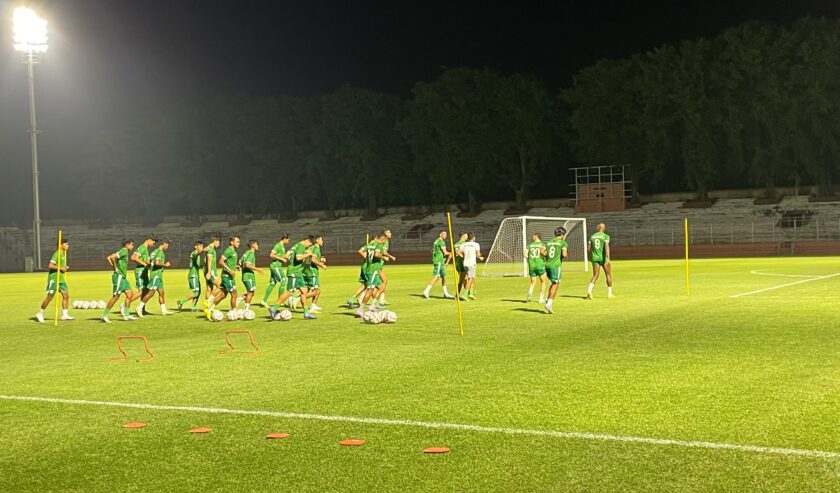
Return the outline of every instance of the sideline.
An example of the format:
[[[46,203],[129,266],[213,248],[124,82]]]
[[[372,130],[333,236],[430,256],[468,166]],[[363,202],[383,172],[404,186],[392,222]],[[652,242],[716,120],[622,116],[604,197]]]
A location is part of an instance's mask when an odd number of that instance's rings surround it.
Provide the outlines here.
[[[277,417],[279,418],[358,423],[380,425],[421,427],[436,429],[446,429],[515,435],[523,435],[611,442],[639,443],[652,445],[731,450],[750,453],[835,459],[840,458],[840,452],[734,444],[717,442],[679,440],[580,432],[570,432],[516,428],[493,427],[452,423],[326,415],[271,411],[230,409],[187,406],[177,406],[55,398],[28,396],[5,395],[0,394],[0,400],[40,402],[45,403],[110,407],[154,410]]]

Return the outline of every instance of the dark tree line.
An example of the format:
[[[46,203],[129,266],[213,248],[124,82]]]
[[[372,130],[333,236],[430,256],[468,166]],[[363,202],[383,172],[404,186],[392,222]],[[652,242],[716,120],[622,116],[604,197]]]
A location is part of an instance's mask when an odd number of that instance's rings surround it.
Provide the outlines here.
[[[617,60],[601,60],[577,73],[572,86],[559,92],[535,78],[519,74],[505,75],[486,69],[459,68],[448,70],[434,81],[417,83],[408,99],[349,86],[318,97],[245,97],[149,112],[96,137],[77,177],[78,203],[69,203],[66,210],[93,217],[225,214],[295,214],[304,209],[364,208],[372,215],[380,206],[458,204],[465,211],[476,212],[486,200],[508,200],[522,208],[529,197],[563,197],[568,193],[568,167],[575,164],[627,164],[636,191],[693,189],[703,201],[714,186],[762,186],[769,197],[797,175],[817,185],[821,194],[829,196],[840,159],[840,26],[836,21],[804,19],[789,28],[755,21],[726,31],[715,38],[686,41]],[[103,208],[101,204],[130,204],[129,208]]]
[[[790,28],[755,21],[728,30],[715,38],[685,41],[676,46],[665,46],[621,60],[603,60],[579,72],[573,87],[563,92],[572,109],[573,150],[580,161],[632,164],[636,183],[660,183],[667,179],[669,187],[689,186],[700,200],[706,200],[711,186],[756,185],[764,188],[767,197],[775,197],[778,184],[791,183],[797,174],[817,185],[821,195],[832,195],[832,181],[840,166],[840,25],[837,21],[802,19]]]

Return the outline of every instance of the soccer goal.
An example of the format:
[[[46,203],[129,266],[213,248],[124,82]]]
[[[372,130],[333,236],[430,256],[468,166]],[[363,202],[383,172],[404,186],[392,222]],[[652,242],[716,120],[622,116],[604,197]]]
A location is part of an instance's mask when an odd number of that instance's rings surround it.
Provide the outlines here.
[[[555,229],[561,226],[567,230],[566,240],[568,244],[568,257],[563,263],[563,270],[588,271],[587,252],[586,218],[543,217],[533,216],[521,216],[513,218],[507,218],[502,221],[489,253],[486,258],[482,272],[482,276],[507,276],[526,277],[528,273],[527,261],[523,254],[534,233],[540,234],[542,241],[547,241],[553,238]]]

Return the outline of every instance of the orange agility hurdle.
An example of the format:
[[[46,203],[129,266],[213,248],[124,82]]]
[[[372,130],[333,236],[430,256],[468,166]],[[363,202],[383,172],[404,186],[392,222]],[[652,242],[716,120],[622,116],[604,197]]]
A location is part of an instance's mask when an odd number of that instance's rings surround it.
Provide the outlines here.
[[[117,340],[117,346],[118,350],[122,353],[123,357],[121,358],[112,358],[111,361],[114,362],[124,362],[128,360],[128,356],[122,345],[122,341],[125,339],[138,339],[142,340],[144,344],[144,348],[149,357],[145,359],[139,359],[135,361],[140,362],[149,362],[155,359],[155,354],[151,350],[147,339],[143,336],[120,336]]]
[[[235,344],[231,341],[230,336],[232,334],[247,334],[249,338],[249,341],[254,350],[241,354],[255,355],[261,352],[260,348],[256,345],[253,334],[250,330],[243,330],[230,330],[225,332],[225,341],[230,348],[229,350],[221,351],[220,354],[227,355],[234,354],[236,350]]]

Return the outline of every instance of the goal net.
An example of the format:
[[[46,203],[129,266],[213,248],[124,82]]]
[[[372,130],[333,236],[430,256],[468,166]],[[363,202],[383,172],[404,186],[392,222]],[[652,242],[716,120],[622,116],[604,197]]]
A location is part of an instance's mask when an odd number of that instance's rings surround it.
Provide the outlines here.
[[[563,270],[588,271],[587,252],[586,243],[587,239],[586,226],[586,218],[576,218],[522,216],[513,218],[507,218],[502,221],[489,253],[486,258],[482,272],[482,276],[509,276],[526,277],[528,273],[527,261],[523,254],[531,240],[533,234],[538,233],[543,241],[547,241],[553,238],[555,229],[561,226],[567,230],[566,240],[568,244],[568,256],[563,263]]]

